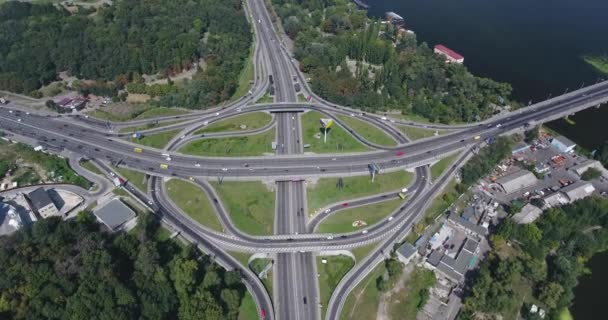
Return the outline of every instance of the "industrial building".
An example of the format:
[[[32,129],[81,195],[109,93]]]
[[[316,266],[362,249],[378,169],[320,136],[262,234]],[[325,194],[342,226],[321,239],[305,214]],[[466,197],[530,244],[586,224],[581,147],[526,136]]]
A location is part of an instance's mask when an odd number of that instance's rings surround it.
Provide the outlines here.
[[[512,154],[521,153],[519,152],[524,152],[530,149],[530,145],[524,142],[519,142],[514,146],[512,150]]]
[[[560,151],[565,153],[573,151],[576,146],[576,143],[575,143],[569,139],[564,136],[559,136],[557,137],[556,137],[551,140],[551,144],[556,147]]]
[[[562,188],[560,191],[566,195],[571,202],[590,196],[595,190],[592,184],[584,181],[579,181]]]
[[[529,171],[523,170],[501,177],[497,179],[497,183],[502,187],[507,194],[535,185],[538,181],[535,175]]]
[[[555,192],[542,198],[546,208],[558,207],[569,203],[569,200],[566,195],[560,192]]]
[[[599,161],[587,159],[581,163],[574,166],[569,169],[570,170],[576,173],[579,177],[590,168],[593,168],[601,172],[603,177],[604,177],[608,178],[608,172]]]
[[[406,242],[398,248],[397,252],[397,256],[400,261],[405,264],[409,263],[416,255],[417,257],[417,250],[414,246],[409,243]]]
[[[114,231],[118,229],[122,226],[136,217],[136,215],[134,211],[123,203],[119,198],[114,198],[109,201],[97,209],[93,212],[94,214],[100,222],[107,226],[110,231]]]
[[[526,204],[521,210],[520,212],[516,214],[512,217],[515,222],[519,224],[528,224],[533,222],[542,214],[542,210],[539,208],[531,204]]]
[[[27,198],[29,201],[30,206],[33,212],[34,212],[44,219],[54,216],[61,216],[61,215],[55,204],[45,189],[40,187],[27,194]]]

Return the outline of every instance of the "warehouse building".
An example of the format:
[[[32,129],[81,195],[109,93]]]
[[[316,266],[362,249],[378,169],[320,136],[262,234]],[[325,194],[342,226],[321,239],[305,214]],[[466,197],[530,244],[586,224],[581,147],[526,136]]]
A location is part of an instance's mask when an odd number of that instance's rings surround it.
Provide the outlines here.
[[[539,208],[531,204],[526,204],[521,210],[520,212],[516,214],[512,217],[515,222],[519,224],[528,224],[533,222],[542,214],[542,210]]]
[[[573,151],[576,146],[576,143],[575,143],[569,139],[563,136],[559,136],[552,139],[551,144],[556,147],[556,148],[562,152],[569,152]]]
[[[608,170],[606,170],[600,162],[596,160],[590,160],[588,159],[579,164],[574,166],[569,169],[570,170],[574,172],[580,177],[585,172],[589,169],[592,168],[596,169],[602,173],[602,176],[608,178]]]
[[[61,215],[55,204],[45,189],[40,187],[27,194],[27,198],[29,201],[30,206],[32,211],[39,215],[41,217],[45,219],[49,217],[56,216],[61,216]]]
[[[538,181],[534,174],[529,171],[521,170],[498,179],[497,182],[504,190],[508,194],[512,193],[519,190],[535,185]]]
[[[582,181],[578,181],[568,186],[561,189],[561,190],[568,198],[572,202],[582,199],[591,195],[595,190],[592,184]]]
[[[94,214],[100,222],[107,226],[110,231],[114,231],[118,229],[122,226],[136,217],[135,212],[127,206],[118,198],[114,198],[103,205],[94,211]]]

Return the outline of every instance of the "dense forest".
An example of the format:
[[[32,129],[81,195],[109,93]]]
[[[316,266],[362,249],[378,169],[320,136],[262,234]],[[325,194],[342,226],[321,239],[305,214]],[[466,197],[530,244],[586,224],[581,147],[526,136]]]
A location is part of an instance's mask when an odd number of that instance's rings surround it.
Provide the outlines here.
[[[284,30],[295,42],[294,56],[300,61],[300,68],[312,78],[311,88],[322,97],[333,102],[375,111],[394,109],[423,116],[431,120],[445,123],[459,121],[469,122],[489,117],[495,112],[492,104],[501,105],[510,96],[511,85],[473,76],[464,66],[457,64],[447,64],[424,43],[419,45],[414,34],[400,31],[395,26],[368,19],[365,11],[359,10],[348,0],[319,0],[311,1],[289,0],[273,0],[276,12],[281,19]]]
[[[160,73],[169,76],[191,66],[202,57],[204,61],[202,69],[193,80],[172,92],[171,99],[165,100],[164,104],[179,105],[183,107],[199,108],[228,99],[237,87],[239,74],[247,57],[251,43],[251,34],[240,0],[177,0],[173,1],[153,0],[144,1],[130,0],[118,0],[95,11],[81,9],[74,13],[59,5],[11,1],[0,4],[0,89],[31,94],[44,85],[56,80],[59,72],[64,71],[81,79],[101,80],[108,89],[103,93],[115,93],[132,79],[140,79],[140,75]]]
[[[75,221],[63,221],[53,218],[39,221],[10,235],[0,238],[0,319],[101,319],[113,320],[142,319],[238,319],[238,310],[246,290],[238,273],[224,270],[193,247],[182,248],[171,239],[160,240],[158,225],[149,215],[139,216],[139,226],[133,232],[112,235],[99,230],[100,226],[89,213],[82,212]]]
[[[600,197],[590,197],[560,208],[548,209],[535,223],[524,225],[515,224],[510,218],[501,225],[491,240],[493,250],[489,257],[482,262],[479,270],[468,285],[463,311],[460,315],[460,319],[473,319],[474,315],[487,314],[501,315],[505,318],[512,319],[519,312],[524,319],[540,319],[537,313],[528,313],[533,302],[548,312],[550,320],[571,304],[574,296],[573,291],[578,282],[577,278],[585,272],[585,262],[594,254],[608,248],[608,199]]]

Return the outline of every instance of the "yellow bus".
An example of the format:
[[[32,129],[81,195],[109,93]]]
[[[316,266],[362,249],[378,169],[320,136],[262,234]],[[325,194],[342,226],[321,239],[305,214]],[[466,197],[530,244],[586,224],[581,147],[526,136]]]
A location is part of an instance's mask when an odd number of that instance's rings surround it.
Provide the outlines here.
[[[167,169],[170,167],[166,164],[160,164],[160,168],[163,169]]]
[[[479,140],[480,138],[480,136],[476,136],[475,135],[474,140]]]
[[[401,192],[399,193],[398,194],[398,195],[401,199],[405,199],[406,197],[405,193]]]
[[[136,153],[142,153],[143,151],[143,149],[138,147],[135,147],[133,151]]]

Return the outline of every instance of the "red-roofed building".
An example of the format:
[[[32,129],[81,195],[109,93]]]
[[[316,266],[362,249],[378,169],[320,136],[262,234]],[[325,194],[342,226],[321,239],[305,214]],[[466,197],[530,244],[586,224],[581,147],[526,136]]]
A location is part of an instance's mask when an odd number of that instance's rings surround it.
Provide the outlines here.
[[[435,53],[443,56],[446,58],[446,62],[458,63],[462,64],[464,61],[464,57],[456,52],[440,44],[434,47],[434,51]]]

